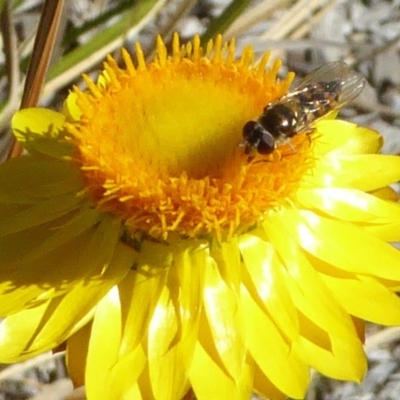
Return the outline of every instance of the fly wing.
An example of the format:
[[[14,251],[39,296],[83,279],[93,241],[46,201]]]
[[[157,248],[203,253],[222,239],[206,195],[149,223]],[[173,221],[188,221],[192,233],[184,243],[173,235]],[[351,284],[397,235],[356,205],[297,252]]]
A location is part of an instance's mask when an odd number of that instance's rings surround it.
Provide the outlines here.
[[[365,79],[363,75],[353,70],[344,62],[338,61],[326,64],[315,70],[305,77],[303,81],[286,95],[267,105],[264,109],[265,114],[277,109],[279,105],[283,106],[291,111],[295,119],[295,123],[290,133],[285,133],[286,138],[307,129],[318,120],[332,112],[341,108],[347,104],[360,94],[365,84]]]
[[[336,93],[338,97],[337,101],[332,106],[333,110],[341,108],[356,98],[361,92],[365,84],[365,77],[361,74],[355,71],[344,62],[340,61],[325,64],[315,70],[306,76],[303,81],[290,92],[286,97],[291,97],[296,96],[306,91],[312,90],[315,85],[326,87],[327,92]]]

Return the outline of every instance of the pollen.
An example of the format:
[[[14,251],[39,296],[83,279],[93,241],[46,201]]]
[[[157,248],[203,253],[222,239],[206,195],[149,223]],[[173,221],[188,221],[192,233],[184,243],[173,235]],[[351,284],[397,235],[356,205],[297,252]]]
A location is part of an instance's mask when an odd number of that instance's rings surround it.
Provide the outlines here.
[[[66,128],[76,149],[73,160],[81,170],[94,205],[101,210],[119,215],[130,235],[141,233],[163,241],[173,234],[192,238],[214,235],[221,239],[245,231],[262,219],[268,210],[288,200],[310,164],[310,138],[306,135],[298,135],[289,143],[281,145],[269,156],[257,156],[250,160],[238,144],[242,141],[242,129],[245,123],[257,117],[268,103],[286,93],[293,78],[292,73],[282,80],[277,78],[279,61],[268,68],[268,53],[255,65],[252,48],[246,48],[239,58],[235,60],[235,42],[223,43],[221,37],[202,48],[198,37],[184,45],[180,44],[178,35],[175,35],[169,52],[162,40],[158,39],[157,54],[152,62],[146,63],[141,47],[136,45],[136,63],[126,50],[121,51],[125,66],[121,68],[110,55],[97,82],[85,77],[87,90],[74,89],[79,116],[67,123]]]

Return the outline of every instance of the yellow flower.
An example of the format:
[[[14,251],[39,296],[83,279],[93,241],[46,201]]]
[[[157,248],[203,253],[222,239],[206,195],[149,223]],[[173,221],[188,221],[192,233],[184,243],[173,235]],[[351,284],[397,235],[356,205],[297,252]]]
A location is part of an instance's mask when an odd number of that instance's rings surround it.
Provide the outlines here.
[[[89,91],[74,90],[67,99],[63,113],[42,109],[21,110],[13,119],[14,133],[30,154],[7,162],[0,167],[0,315],[6,317],[0,326],[0,362],[16,362],[55,347],[67,339],[67,361],[74,383],[85,384],[89,400],[147,399],[179,400],[191,389],[198,399],[248,399],[252,390],[272,399],[303,398],[307,389],[310,366],[333,378],[360,381],[367,367],[363,349],[363,320],[384,324],[400,324],[400,301],[394,292],[400,287],[400,254],[389,242],[400,239],[400,209],[395,193],[387,186],[400,178],[400,157],[377,154],[383,141],[376,132],[334,119],[319,120],[312,135],[300,134],[267,156],[258,155],[251,163],[239,145],[243,124],[259,115],[265,105],[287,92],[293,75],[281,81],[276,78],[279,63],[266,70],[267,56],[255,67],[251,49],[246,49],[239,60],[234,60],[234,44],[224,45],[219,37],[203,53],[198,38],[182,47],[175,35],[170,57],[160,39],[156,59],[146,66],[140,46],[136,47],[137,67],[125,51],[121,52],[126,66],[120,68],[110,56],[97,83],[85,78]]]

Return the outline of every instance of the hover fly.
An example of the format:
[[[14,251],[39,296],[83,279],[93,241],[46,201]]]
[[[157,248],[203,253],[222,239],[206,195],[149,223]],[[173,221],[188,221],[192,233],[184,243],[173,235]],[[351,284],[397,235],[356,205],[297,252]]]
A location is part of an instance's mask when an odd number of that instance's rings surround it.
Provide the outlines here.
[[[277,145],[289,142],[290,138],[297,134],[312,131],[312,126],[317,120],[331,112],[340,109],[359,95],[365,84],[364,76],[352,70],[346,63],[339,61],[326,64],[308,74],[301,83],[286,95],[272,102],[265,107],[262,114],[255,120],[247,122],[243,128],[243,141],[239,145],[245,148],[245,153],[253,157],[256,152],[265,155],[272,153]]]

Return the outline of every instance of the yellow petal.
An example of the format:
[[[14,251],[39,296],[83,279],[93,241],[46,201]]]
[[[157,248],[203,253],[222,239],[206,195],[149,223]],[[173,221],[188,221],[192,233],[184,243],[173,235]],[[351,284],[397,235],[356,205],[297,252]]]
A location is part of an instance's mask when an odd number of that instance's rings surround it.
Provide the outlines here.
[[[398,202],[400,197],[398,193],[392,188],[392,187],[388,186],[370,192],[370,194],[371,194],[381,199],[394,202]]]
[[[278,258],[274,248],[271,243],[264,241],[259,237],[254,235],[242,235],[240,239],[241,247],[241,253],[245,266],[243,277],[243,283],[261,310],[273,320],[281,330],[284,336],[289,338],[295,341],[299,333],[299,329],[297,317],[297,310],[288,293],[288,289],[285,284],[285,279],[283,275],[284,268]]]
[[[334,218],[358,224],[371,233],[375,233],[382,239],[386,241],[391,241],[400,240],[400,208],[399,204],[383,200],[377,197],[357,190],[337,188],[317,188],[313,189],[299,189],[296,195],[297,199],[304,208],[309,209],[323,215],[329,215]]]
[[[71,155],[73,151],[73,146],[64,140],[64,135],[63,128],[65,120],[64,115],[47,109],[33,108],[30,108],[21,110],[15,114],[12,120],[12,127],[16,138],[23,146],[27,150],[31,153],[39,153],[59,158]]]
[[[18,206],[17,210],[26,205],[34,205],[43,201],[57,198],[61,201],[61,196],[66,194],[75,193],[78,202],[82,199],[76,194],[83,189],[83,182],[80,171],[67,162],[53,159],[41,159],[31,156],[24,156],[18,158],[12,159],[0,166],[0,203],[2,206],[0,210],[2,218],[7,215],[3,211],[3,205],[10,204]]]
[[[58,302],[57,306],[50,317],[41,322],[47,322],[38,336],[38,341],[48,342],[57,330],[63,331],[67,332],[69,327],[75,327],[79,320],[79,315],[83,315],[92,309],[97,302],[102,298],[107,290],[122,278],[125,273],[129,270],[136,256],[132,249],[118,242],[111,254],[106,257],[103,265],[104,271],[101,275],[92,277],[92,282],[86,282],[83,280],[78,284]],[[68,312],[72,316],[67,316]]]
[[[280,213],[271,213],[270,217],[262,224],[270,241],[282,260],[282,264],[284,269],[285,282],[287,290],[300,313],[299,316],[303,316],[313,323],[316,330],[320,330],[322,335],[334,334],[340,337],[351,337],[355,335],[354,327],[351,319],[327,288],[317,272],[306,257],[306,254],[296,242],[296,238],[293,234],[292,230],[292,226],[287,226],[287,214],[292,212],[287,210]]]
[[[4,316],[35,305],[64,293],[84,279],[91,280],[99,276],[108,265],[120,236],[120,224],[109,217],[99,221],[94,219],[95,226],[87,225],[83,220],[85,230],[81,232],[68,231],[68,228],[76,228],[78,225],[72,224],[67,228],[61,224],[62,230],[57,232],[57,225],[41,227],[4,238],[0,240],[3,255],[0,264],[3,273],[7,273],[7,279],[0,283],[0,288],[3,300],[0,305],[0,315]],[[55,236],[48,237],[53,231]],[[34,253],[37,246],[38,254]]]
[[[0,345],[2,361],[11,362],[23,359],[55,347],[87,322],[90,312],[97,303],[131,266],[134,258],[133,250],[124,245],[118,243],[107,263],[107,268],[102,275],[87,280],[81,280],[66,294],[47,301],[43,300],[41,305],[21,311],[6,318],[0,326]]]
[[[125,392],[124,396],[124,400],[145,400],[149,398],[144,396],[146,396],[147,395],[142,396],[142,394],[140,388],[138,384],[135,384]]]
[[[319,121],[315,124],[315,129],[313,146],[313,150],[316,155],[323,155],[328,153],[343,154],[362,154],[375,153],[379,151],[383,144],[382,136],[377,131],[339,120],[324,119]]]
[[[142,342],[144,337],[147,335],[148,327],[159,299],[164,284],[166,280],[166,270],[162,271],[152,276],[139,273],[137,271],[131,270],[123,280],[118,284],[121,307],[124,311],[124,318],[123,322],[124,328],[119,351],[121,355],[129,354]]]
[[[288,400],[287,396],[277,389],[259,367],[254,361],[254,379],[253,386],[255,392],[272,400]]]
[[[2,221],[2,227],[0,230],[0,236],[8,235],[41,225],[43,230],[43,225],[54,220],[59,219],[59,224],[62,224],[61,219],[72,212],[85,206],[82,202],[82,200],[71,194],[71,195],[62,196],[61,198],[55,198],[42,202],[30,207],[25,207],[21,206],[19,211],[14,212],[13,214],[3,218]]]
[[[363,348],[361,341],[357,338],[346,337],[346,338],[341,337],[339,338],[335,335],[330,335],[330,349],[323,348],[315,344],[312,340],[308,340],[306,331],[297,344],[295,344],[295,348],[302,352],[305,361],[311,366],[325,375],[335,379],[348,380],[360,382],[366,371],[367,367],[367,363]]]
[[[191,360],[194,349],[193,339],[181,336],[186,326],[181,327],[185,323],[179,320],[180,315],[179,310],[175,310],[175,293],[172,293],[165,287],[160,297],[151,322],[149,328],[148,363],[150,382],[155,398],[162,400],[174,399],[182,398],[187,389],[187,380],[186,371],[188,359]]]
[[[389,185],[400,180],[400,157],[396,156],[373,154],[349,155],[327,155],[315,161],[315,169],[303,179],[306,187],[333,187],[331,186],[358,189],[364,191],[372,191]]]
[[[121,313],[118,296],[118,289],[114,286],[103,299],[98,304],[95,311],[95,315],[92,326],[92,332],[90,338],[87,362],[86,373],[89,378],[86,381],[86,390],[89,398],[97,398],[116,399],[120,392],[119,387],[111,388],[106,385],[108,374],[118,359],[119,346],[122,332]],[[106,339],[107,346],[104,345]],[[92,378],[96,376],[96,381]]]
[[[101,222],[102,216],[96,211],[87,207],[83,207],[68,213],[62,217],[41,225],[26,229],[5,237],[0,237],[0,245],[2,248],[2,259],[0,263],[1,268],[9,273],[29,267],[24,267],[25,263],[33,264],[43,257],[52,256],[48,254],[58,250],[59,248],[62,253],[64,247],[72,245],[68,242],[81,240],[84,238],[90,238],[92,233]]]
[[[238,242],[237,238],[233,238],[229,241],[220,243],[215,242],[211,247],[210,252],[211,257],[215,260],[218,266],[219,273],[227,285],[236,291],[238,291],[240,286],[242,277],[241,274],[241,264],[239,248]]]
[[[97,307],[92,327],[92,331],[90,339],[86,373],[86,388],[88,399],[118,400],[126,397],[124,393],[129,392],[143,369],[147,359],[142,346],[138,346],[128,354],[120,357],[120,346],[122,331],[122,321],[121,306],[117,287],[114,287],[99,303]],[[107,342],[107,346],[103,345]]]
[[[92,324],[88,323],[71,336],[69,338],[67,342],[66,357],[66,362],[69,374],[69,376],[73,383],[75,387],[85,386],[85,380],[86,358],[88,351],[89,341],[91,332]]]
[[[196,347],[192,366],[189,374],[190,382],[196,395],[196,399],[201,400],[221,399],[238,400],[246,400],[250,398],[252,389],[252,382],[253,378],[251,369],[248,364],[244,364],[240,374],[235,380],[224,372],[214,358],[210,356],[208,352],[198,343]]]
[[[367,276],[358,275],[348,276],[338,276],[326,274],[321,274],[322,278],[331,289],[335,296],[342,305],[349,313],[365,320],[379,324],[390,325],[400,325],[400,300],[396,294],[390,291],[378,281]]]
[[[400,233],[400,221],[398,221],[393,223],[381,225],[373,225],[365,227],[365,229],[373,235],[385,241],[389,241],[393,242],[395,241],[399,241]]]
[[[63,105],[63,112],[67,117],[70,120],[77,121],[81,118],[82,114],[82,111],[77,104],[77,94],[74,92],[70,92]]]
[[[303,398],[307,389],[309,378],[309,374],[308,367],[292,349],[291,343],[285,340],[283,334],[279,331],[274,323],[258,306],[251,297],[245,288],[242,292],[241,300],[245,311],[245,324],[246,324],[248,347],[251,355],[262,371],[279,390],[291,397],[296,398]]]
[[[111,370],[107,375],[106,385],[104,393],[98,390],[99,395],[93,395],[92,398],[96,399],[100,397],[103,400],[110,399],[108,400],[133,399],[135,400],[148,398],[146,392],[143,397],[142,397],[136,384],[136,380],[142,372],[148,360],[143,346],[137,346],[134,350],[124,357],[121,357],[113,366]],[[97,358],[100,357],[102,352],[100,348],[97,348]],[[104,349],[104,344],[107,339],[106,335],[103,335],[102,346]],[[96,375],[92,375],[94,382],[98,381]],[[105,396],[110,394],[109,398]],[[95,358],[92,362],[96,362]]]
[[[292,239],[296,240],[304,250],[327,263],[345,271],[375,276],[392,280],[400,280],[400,252],[393,247],[352,224],[319,216],[312,212],[304,210],[286,210],[281,214],[281,219]]]
[[[201,313],[201,305],[203,289],[203,274],[200,266],[204,261],[207,254],[202,248],[182,247],[178,246],[175,251],[173,266],[169,269],[166,285],[159,298],[149,327],[148,344],[149,370],[150,382],[156,399],[177,399],[182,397],[186,392],[188,388],[187,371],[191,364],[197,338],[199,318]]]
[[[202,267],[205,277],[204,300],[204,309],[202,314],[201,329],[199,333],[200,341],[205,350],[213,357],[215,362],[220,363],[220,367],[225,370],[234,379],[242,374],[242,369],[244,366],[246,354],[245,339],[243,333],[243,316],[239,301],[239,294],[234,287],[228,286],[222,278],[217,265],[213,259],[207,259]]]

